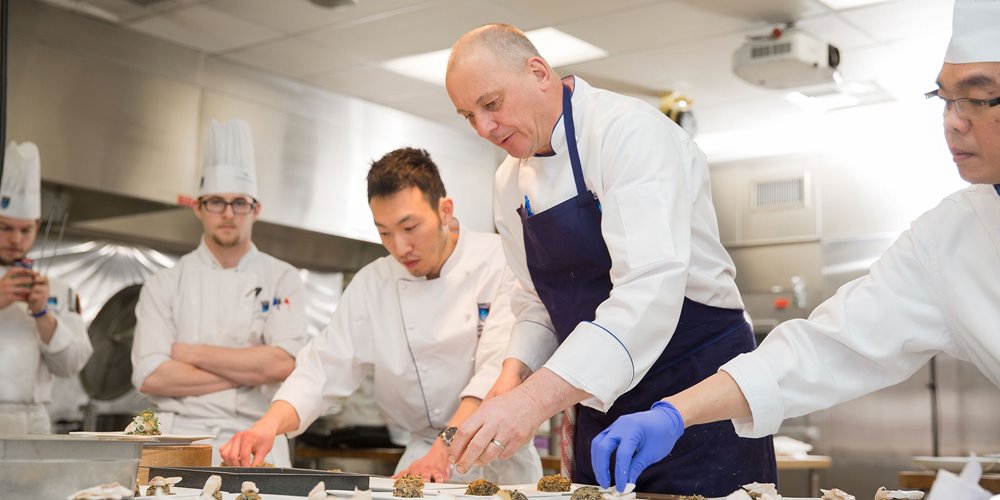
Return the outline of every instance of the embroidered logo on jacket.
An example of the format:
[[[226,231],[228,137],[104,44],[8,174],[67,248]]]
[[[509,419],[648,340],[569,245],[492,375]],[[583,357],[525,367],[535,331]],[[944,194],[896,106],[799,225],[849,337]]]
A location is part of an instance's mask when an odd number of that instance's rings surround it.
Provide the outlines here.
[[[490,308],[490,303],[478,303],[478,316],[477,335],[481,336],[483,332],[485,322],[489,314]]]

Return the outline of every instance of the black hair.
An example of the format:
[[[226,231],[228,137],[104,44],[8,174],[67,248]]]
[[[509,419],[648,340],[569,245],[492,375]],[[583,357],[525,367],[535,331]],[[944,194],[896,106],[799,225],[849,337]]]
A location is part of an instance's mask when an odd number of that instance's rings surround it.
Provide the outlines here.
[[[423,194],[432,208],[437,210],[440,199],[446,196],[446,191],[437,167],[426,150],[406,147],[397,149],[386,154],[378,160],[373,162],[367,177],[367,190],[369,203],[375,197],[387,197],[405,189],[412,187],[418,188]]]

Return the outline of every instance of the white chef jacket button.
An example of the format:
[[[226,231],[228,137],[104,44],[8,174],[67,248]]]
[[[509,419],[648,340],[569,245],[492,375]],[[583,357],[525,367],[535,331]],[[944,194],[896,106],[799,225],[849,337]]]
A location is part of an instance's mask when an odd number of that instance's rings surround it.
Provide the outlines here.
[[[406,289],[406,284],[404,283],[400,283],[400,288],[402,289]]]
[[[434,409],[433,412],[435,415],[439,415],[441,414],[441,410],[439,409]]]

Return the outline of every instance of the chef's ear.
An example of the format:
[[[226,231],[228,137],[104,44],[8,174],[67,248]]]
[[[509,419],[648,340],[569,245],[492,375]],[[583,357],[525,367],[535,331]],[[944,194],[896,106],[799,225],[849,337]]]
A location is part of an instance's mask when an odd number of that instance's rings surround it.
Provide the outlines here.
[[[526,63],[526,69],[533,77],[540,87],[545,88],[552,85],[553,81],[559,80],[555,77],[551,68],[543,58],[539,57],[531,57]]]
[[[262,209],[262,203],[254,198],[253,219],[256,222],[258,219]]]
[[[196,202],[191,205],[191,207],[194,213],[199,220],[202,220],[203,216],[203,206],[201,200],[197,200]]]
[[[452,223],[454,215],[454,203],[452,198],[448,197],[443,197],[439,199],[438,206],[438,215],[442,222],[447,225]]]

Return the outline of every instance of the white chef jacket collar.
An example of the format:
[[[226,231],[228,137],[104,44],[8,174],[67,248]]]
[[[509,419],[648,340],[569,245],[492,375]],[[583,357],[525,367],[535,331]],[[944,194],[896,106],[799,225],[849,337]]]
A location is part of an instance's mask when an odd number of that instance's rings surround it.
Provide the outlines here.
[[[563,121],[566,114],[562,114],[555,124],[551,133],[550,144],[555,153],[544,155],[539,154],[533,155],[536,157],[548,157],[557,156],[567,151],[567,143]],[[590,88],[589,84],[579,77],[574,75],[570,75],[574,80],[574,84],[571,96],[575,109],[577,104],[576,97],[581,94],[576,91],[582,87],[586,90]],[[579,141],[579,133],[577,133],[577,138]]]
[[[461,237],[461,227],[459,224],[459,237],[455,247],[443,265],[440,273],[439,278],[447,274],[453,268],[454,268],[461,259],[461,255],[464,250],[465,245],[463,243],[465,239]],[[395,259],[395,257],[390,256],[394,264],[392,268],[396,271],[398,278],[409,281],[427,281],[426,276],[416,277],[409,273],[404,266]]]
[[[211,268],[221,270],[225,269],[208,248],[203,236],[196,250],[196,254],[202,262]],[[250,247],[241,259],[235,269],[240,272],[245,271],[259,251],[252,241]]]

